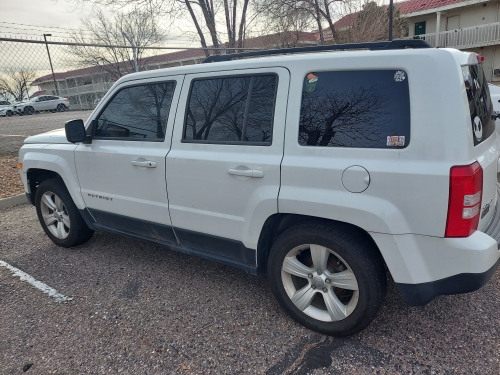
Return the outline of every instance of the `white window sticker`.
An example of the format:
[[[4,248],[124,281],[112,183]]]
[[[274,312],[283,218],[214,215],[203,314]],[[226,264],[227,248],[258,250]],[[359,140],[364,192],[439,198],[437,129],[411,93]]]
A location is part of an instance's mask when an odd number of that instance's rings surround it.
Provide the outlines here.
[[[392,147],[403,147],[405,144],[405,136],[387,136],[387,146]]]
[[[394,75],[394,80],[397,82],[401,82],[405,80],[406,76],[405,72],[403,71],[396,71]]]

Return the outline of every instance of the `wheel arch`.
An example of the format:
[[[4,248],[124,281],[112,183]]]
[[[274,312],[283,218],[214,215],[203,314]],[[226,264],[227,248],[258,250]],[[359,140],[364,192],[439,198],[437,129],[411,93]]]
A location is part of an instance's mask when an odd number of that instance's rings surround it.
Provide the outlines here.
[[[40,184],[44,181],[54,178],[58,178],[62,181],[61,176],[57,173],[53,171],[44,169],[35,168],[27,169],[27,182],[29,190],[28,195],[29,200],[32,205],[35,205],[35,197],[36,191]]]
[[[51,153],[44,153],[33,150],[25,153],[20,153],[19,160],[23,163],[22,175],[26,172],[26,177],[22,178],[25,182],[25,188],[31,203],[34,203],[34,198],[38,187],[40,183],[50,178],[59,178],[65,185],[78,209],[85,209],[85,204],[80,193],[79,185],[73,160],[72,149],[75,145],[57,145],[66,148],[66,150],[51,150]]]
[[[257,254],[258,274],[265,274],[267,271],[267,263],[271,248],[275,240],[287,229],[300,224],[308,222],[314,222],[336,226],[343,226],[356,231],[358,236],[362,236],[368,240],[372,244],[375,251],[375,255],[380,257],[385,264],[384,256],[380,249],[369,233],[364,229],[352,224],[335,220],[299,214],[289,214],[277,213],[268,217],[263,226],[259,238],[257,248]]]

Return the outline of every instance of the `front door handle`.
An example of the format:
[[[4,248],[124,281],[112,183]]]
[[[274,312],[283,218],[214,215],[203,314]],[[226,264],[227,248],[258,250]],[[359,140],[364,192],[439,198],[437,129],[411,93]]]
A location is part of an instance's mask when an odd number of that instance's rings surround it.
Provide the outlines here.
[[[132,165],[142,167],[152,168],[156,168],[157,167],[157,163],[153,161],[145,160],[133,160],[132,163]]]
[[[243,170],[237,169],[230,169],[229,168],[228,173],[232,175],[243,176],[255,178],[260,178],[264,177],[264,172],[260,170],[255,170],[247,169]]]

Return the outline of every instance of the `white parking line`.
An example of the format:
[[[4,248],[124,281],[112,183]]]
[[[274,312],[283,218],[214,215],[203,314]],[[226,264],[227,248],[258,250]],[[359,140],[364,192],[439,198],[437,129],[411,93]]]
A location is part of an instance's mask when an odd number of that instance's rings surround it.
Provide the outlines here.
[[[35,279],[31,276],[7,263],[0,260],[0,266],[4,267],[10,270],[13,274],[15,276],[19,277],[21,281],[25,281],[27,282],[36,288],[47,294],[51,297],[55,298],[57,302],[62,303],[69,302],[72,298],[63,295],[56,290],[52,288],[44,283]]]

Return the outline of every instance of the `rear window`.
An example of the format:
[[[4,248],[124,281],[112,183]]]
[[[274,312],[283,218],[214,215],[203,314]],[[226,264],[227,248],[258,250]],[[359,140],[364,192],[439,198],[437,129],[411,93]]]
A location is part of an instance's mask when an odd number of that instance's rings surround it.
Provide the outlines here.
[[[298,142],[301,146],[345,147],[358,148],[405,148],[410,142],[410,106],[408,80],[407,73],[402,70],[394,70],[368,70],[312,72],[306,75],[303,85]]]
[[[468,100],[471,119],[471,124],[473,132],[473,136],[474,146],[478,145],[490,136],[495,131],[495,124],[492,116],[493,112],[493,108],[487,83],[483,70],[482,65],[478,64],[478,65],[463,66],[462,71]]]

